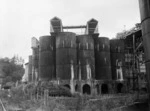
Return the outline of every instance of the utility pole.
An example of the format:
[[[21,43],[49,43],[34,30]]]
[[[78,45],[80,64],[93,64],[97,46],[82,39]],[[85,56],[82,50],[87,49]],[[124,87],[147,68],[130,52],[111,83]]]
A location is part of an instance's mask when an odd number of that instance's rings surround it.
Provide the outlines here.
[[[144,49],[145,56],[146,62],[146,72],[147,76],[148,88],[149,99],[148,103],[149,107],[149,111],[150,111],[150,0],[139,0],[140,13],[141,17],[142,34]]]

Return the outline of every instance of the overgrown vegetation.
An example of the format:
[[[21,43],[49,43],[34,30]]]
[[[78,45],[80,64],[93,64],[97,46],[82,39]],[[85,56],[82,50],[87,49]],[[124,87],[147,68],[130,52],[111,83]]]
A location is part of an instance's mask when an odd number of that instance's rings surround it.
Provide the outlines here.
[[[28,109],[32,109],[34,110],[40,108],[45,109],[45,108],[58,110],[59,111],[66,111],[65,106],[57,102],[59,101],[55,100],[55,97],[71,97],[72,95],[68,89],[63,86],[57,85],[50,83],[45,82],[43,83],[37,83],[21,84],[16,87],[13,87],[9,90],[1,90],[0,93],[0,98],[4,100],[5,100],[6,107],[7,106],[12,106],[23,109],[27,110]],[[47,100],[51,100],[49,101],[48,102],[49,106],[48,104],[47,106],[43,105]],[[49,97],[54,97],[54,99],[49,99]],[[46,95],[45,91],[49,91],[48,92]]]
[[[94,96],[86,95],[75,97],[67,97],[62,95],[52,96],[50,97],[49,95],[51,95],[51,91],[48,93],[48,96],[46,96],[38,92],[38,95],[37,92],[36,93],[38,87],[43,87],[42,86],[43,85],[42,83],[41,86],[38,84],[31,83],[29,84],[24,84],[17,86],[19,87],[14,87],[9,91],[6,90],[0,91],[0,98],[8,102],[5,102],[6,106],[11,106],[9,105],[23,109],[27,111],[36,111],[38,108],[38,111],[42,111],[40,110],[47,111],[90,111],[108,111],[114,108],[120,107],[125,105],[129,105],[134,103],[134,101],[136,101],[138,96],[134,94],[129,94],[123,95],[117,96],[119,95],[106,95]],[[48,84],[49,83],[43,83],[46,84],[48,85],[48,86],[49,87],[44,89],[48,90],[46,89],[51,89],[55,90],[54,86],[55,87],[61,87],[63,86],[58,86],[54,84],[49,85]],[[143,98],[145,100],[146,97],[142,97],[140,100]],[[61,94],[61,90],[60,92],[57,90],[59,93],[57,94]],[[42,91],[43,93],[46,91]]]
[[[116,34],[116,38],[119,39],[123,39],[128,35],[136,31],[141,29],[141,25],[142,24],[138,23],[134,25],[136,26],[131,28],[132,29],[127,30],[123,30],[123,31]]]
[[[0,58],[0,64],[1,68],[0,66],[1,73],[4,79],[3,80],[3,84],[7,85],[5,84],[9,82],[13,82],[15,83],[16,81],[20,81],[24,73],[24,70],[23,65],[24,61],[21,57],[15,56],[11,58]]]

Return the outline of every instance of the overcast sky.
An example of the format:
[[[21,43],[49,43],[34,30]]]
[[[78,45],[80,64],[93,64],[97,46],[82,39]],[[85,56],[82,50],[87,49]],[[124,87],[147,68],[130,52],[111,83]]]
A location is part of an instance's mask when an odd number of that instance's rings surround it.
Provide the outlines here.
[[[87,21],[93,18],[97,19],[99,22],[99,30],[100,36],[106,36],[110,38],[115,37],[116,33],[121,31],[125,29],[131,29],[135,24],[140,22],[140,15],[139,11],[138,0],[0,0],[0,57],[12,57],[15,53],[27,60],[28,55],[32,54],[31,45],[31,38],[34,37],[38,38],[43,35],[48,35],[50,30],[49,20],[55,16],[56,16],[62,19],[63,25],[85,25]]]

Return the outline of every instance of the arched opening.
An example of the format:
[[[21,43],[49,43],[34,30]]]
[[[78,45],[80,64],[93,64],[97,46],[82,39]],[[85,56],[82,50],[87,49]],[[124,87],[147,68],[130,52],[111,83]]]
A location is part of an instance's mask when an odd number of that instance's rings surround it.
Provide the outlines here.
[[[100,93],[99,86],[97,83],[96,88],[97,94],[99,94]]]
[[[123,93],[123,84],[122,83],[118,83],[117,88],[117,93]]]
[[[147,88],[141,88],[141,92],[143,93],[147,93]]]
[[[89,85],[87,84],[86,83],[83,87],[83,94],[89,94],[90,96],[91,92],[91,89]]]
[[[101,89],[101,93],[104,94],[108,94],[108,85],[106,84],[102,84]]]
[[[75,88],[76,93],[78,90],[78,85],[76,83]]]
[[[67,88],[70,90],[70,85],[66,84],[66,85],[63,86]]]

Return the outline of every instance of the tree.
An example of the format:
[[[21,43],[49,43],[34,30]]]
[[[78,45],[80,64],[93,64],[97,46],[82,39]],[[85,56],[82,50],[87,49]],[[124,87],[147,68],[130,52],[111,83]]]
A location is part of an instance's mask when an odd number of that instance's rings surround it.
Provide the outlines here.
[[[0,60],[0,64],[4,64],[4,63],[6,64],[2,67],[2,71],[4,72],[5,80],[4,78],[4,83],[13,81],[14,82],[21,80],[22,77],[24,73],[23,63],[24,61],[21,57],[15,56],[10,59],[8,58],[1,58]]]
[[[140,23],[136,23],[135,26],[128,30],[123,30],[123,31],[116,34],[116,38],[119,39],[125,39],[126,36],[138,30],[141,30],[141,24]]]

